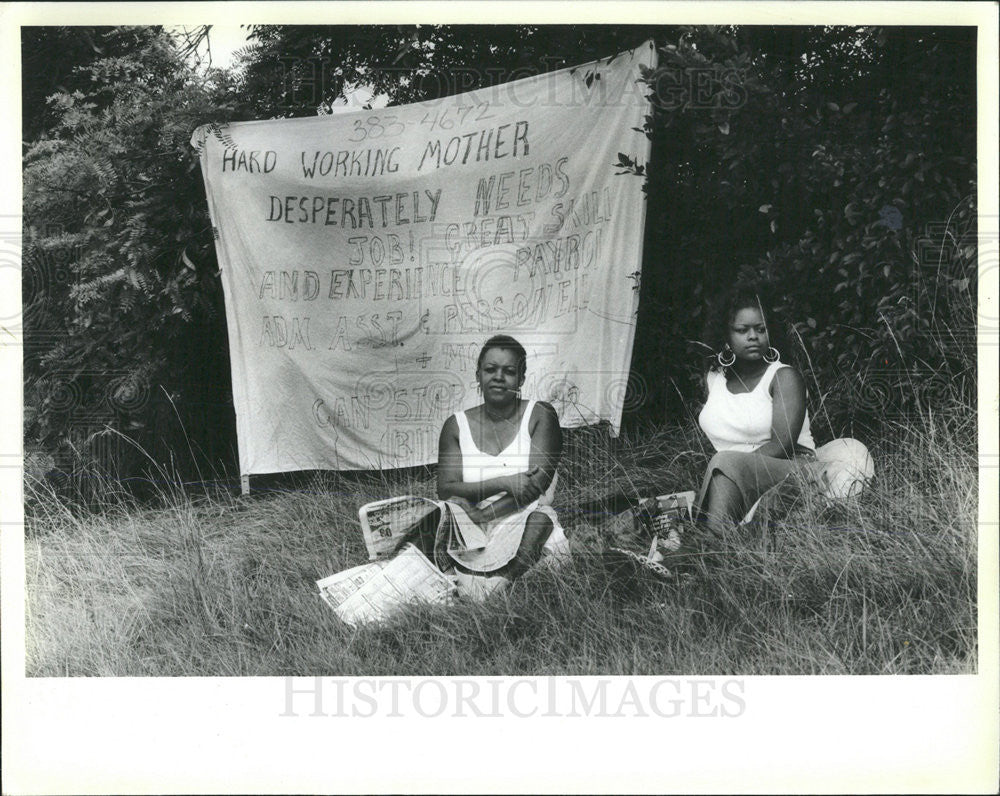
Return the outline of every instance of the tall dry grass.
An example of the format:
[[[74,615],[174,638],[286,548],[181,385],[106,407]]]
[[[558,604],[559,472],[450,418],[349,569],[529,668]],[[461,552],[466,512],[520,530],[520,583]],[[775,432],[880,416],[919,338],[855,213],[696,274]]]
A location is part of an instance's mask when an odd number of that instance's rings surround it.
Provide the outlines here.
[[[696,487],[708,457],[703,441],[690,425],[644,429],[612,441],[601,428],[569,431],[557,507],[574,549],[573,562],[559,570],[535,568],[508,593],[481,605],[413,606],[388,623],[354,630],[342,625],[318,597],[314,580],[367,560],[357,520],[357,506],[392,494],[434,494],[432,474],[428,470],[355,477],[326,473],[300,488],[239,497],[220,489],[193,496],[183,489],[164,486],[157,507],[146,507],[109,482],[103,505],[89,512],[73,508],[37,479],[27,482],[27,674],[35,676],[237,675],[756,674],[958,673],[976,670],[976,527],[978,488],[975,412],[959,403],[919,417],[885,424],[882,439],[866,440],[876,457],[877,477],[861,498],[830,503],[805,490],[764,500],[754,523],[718,540],[701,540],[704,551],[683,578],[665,583],[646,577],[622,577],[602,555],[613,544],[638,544],[619,512],[634,497]]]

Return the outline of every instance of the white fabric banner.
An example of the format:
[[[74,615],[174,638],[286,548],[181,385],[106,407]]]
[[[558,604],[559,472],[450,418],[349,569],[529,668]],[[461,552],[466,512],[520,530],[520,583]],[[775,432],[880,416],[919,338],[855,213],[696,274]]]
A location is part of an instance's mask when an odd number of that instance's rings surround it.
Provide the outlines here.
[[[439,428],[450,413],[479,403],[474,375],[478,350],[490,335],[506,332],[519,340],[528,352],[524,397],[550,401],[565,428],[608,420],[618,433],[635,330],[645,208],[641,178],[621,172],[619,152],[645,164],[650,143],[641,130],[648,107],[638,65],[653,66],[654,50],[649,44],[616,57],[430,102],[315,117],[201,126],[191,138],[200,155],[225,292],[241,475],[312,469],[386,469],[435,462]]]

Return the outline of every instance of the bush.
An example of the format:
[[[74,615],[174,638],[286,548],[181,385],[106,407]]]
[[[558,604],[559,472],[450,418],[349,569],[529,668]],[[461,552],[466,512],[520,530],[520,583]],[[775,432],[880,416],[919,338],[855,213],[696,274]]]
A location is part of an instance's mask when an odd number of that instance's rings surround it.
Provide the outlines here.
[[[25,438],[57,455],[65,470],[77,469],[99,459],[105,467],[117,466],[122,475],[134,474],[141,462],[104,433],[107,426],[134,436],[157,456],[183,447],[178,425],[170,422],[178,405],[209,454],[221,451],[227,458],[233,441],[231,407],[214,417],[203,408],[231,403],[223,302],[205,195],[189,135],[198,124],[238,113],[229,96],[230,80],[221,72],[196,73],[166,33],[145,31],[124,54],[98,59],[76,71],[77,90],[56,92],[48,100],[56,121],[27,150],[23,163],[24,197]],[[213,439],[214,429],[230,430],[224,440]]]
[[[947,403],[954,397],[974,402],[977,255],[973,46],[948,32],[921,29],[905,34],[884,29],[735,29],[694,28],[673,44],[660,45],[660,65],[644,74],[656,111],[646,120],[654,157],[645,170],[649,205],[642,299],[632,367],[650,380],[667,416],[676,416],[696,396],[703,304],[717,296],[717,286],[739,281],[766,282],[780,296],[779,308],[792,324],[818,405],[832,436],[859,427],[861,433],[874,432],[873,422],[887,407],[892,417]],[[668,88],[693,71],[715,76],[700,104],[664,103]],[[917,62],[922,69],[899,80],[899,66]],[[785,55],[799,52],[812,53],[809,60]]]

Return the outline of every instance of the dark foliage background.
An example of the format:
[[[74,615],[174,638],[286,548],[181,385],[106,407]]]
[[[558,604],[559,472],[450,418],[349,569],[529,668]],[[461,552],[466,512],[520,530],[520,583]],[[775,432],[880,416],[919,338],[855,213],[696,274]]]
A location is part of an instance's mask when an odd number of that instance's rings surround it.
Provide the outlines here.
[[[635,399],[625,424],[688,420],[706,353],[701,337],[706,301],[737,280],[768,282],[793,350],[782,353],[804,367],[820,439],[846,433],[863,438],[885,419],[957,400],[976,405],[976,185],[975,30],[970,28],[709,27],[569,26],[254,27],[237,71],[209,69],[196,58],[203,30],[183,41],[159,28],[27,28],[22,36],[24,169],[25,436],[28,449],[47,451],[61,469],[78,471],[94,460],[127,476],[164,461],[188,479],[237,470],[224,311],[204,192],[189,134],[200,123],[321,114],[354,86],[369,86],[395,104],[429,99],[612,55],[652,37],[660,63],[642,76],[654,103],[645,127],[653,145],[649,164],[621,153],[622,179],[643,179],[648,203],[640,310],[632,368]]]

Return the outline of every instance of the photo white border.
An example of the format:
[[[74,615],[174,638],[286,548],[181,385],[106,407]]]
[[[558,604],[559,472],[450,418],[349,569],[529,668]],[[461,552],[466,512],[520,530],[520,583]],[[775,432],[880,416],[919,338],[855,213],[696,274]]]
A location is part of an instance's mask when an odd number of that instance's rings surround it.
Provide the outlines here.
[[[32,678],[24,678],[24,548],[21,497],[21,344],[4,338],[0,345],[1,399],[8,421],[0,427],[0,603],[3,613],[3,793],[457,791],[594,792],[996,792],[998,764],[998,642],[997,371],[996,346],[980,346],[979,674],[920,677],[743,677],[746,710],[736,718],[516,718],[389,718],[283,717],[286,682],[281,678]],[[995,4],[874,2],[670,3],[524,2],[292,3],[8,4],[0,6],[1,91],[6,118],[0,129],[4,184],[0,217],[20,217],[20,114],[20,55],[19,24],[194,24],[226,22],[322,24],[431,23],[566,23],[715,24],[978,25],[979,217],[997,219],[997,13]],[[981,316],[997,318],[998,285],[980,283]]]

